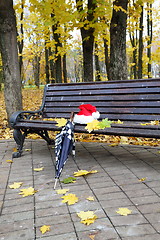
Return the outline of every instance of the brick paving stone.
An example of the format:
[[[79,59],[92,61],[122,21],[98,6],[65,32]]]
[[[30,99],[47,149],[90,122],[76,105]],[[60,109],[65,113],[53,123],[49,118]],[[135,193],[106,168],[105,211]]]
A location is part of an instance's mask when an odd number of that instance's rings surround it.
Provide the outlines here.
[[[68,214],[59,214],[57,218],[57,216],[51,216],[37,217],[36,220],[36,227],[40,227],[41,226],[45,224],[43,223],[48,223],[53,225],[56,224],[70,222],[72,221],[71,216]]]
[[[128,198],[112,199],[107,199],[106,197],[106,200],[100,200],[100,202],[103,208],[116,207],[121,207],[133,205],[133,204]]]
[[[12,222],[12,223],[10,222],[6,223],[8,222],[3,223],[3,221],[0,225],[0,234],[4,234],[8,233],[7,234],[10,232],[11,233],[15,231],[19,231],[27,229],[34,229],[34,219],[28,219],[30,220],[16,221]]]
[[[34,219],[34,211],[29,211],[25,212],[18,212],[13,214],[1,215],[0,219],[0,223],[8,222],[12,222],[10,223],[17,221],[21,221],[30,219]]]
[[[155,234],[156,232],[153,227],[149,224],[143,224],[141,225],[137,225],[121,226],[117,226],[116,228],[121,237],[124,237],[137,236],[151,234]]]
[[[9,232],[5,234],[0,234],[0,240],[23,240],[21,239],[29,240],[34,239],[34,230],[32,229],[25,229],[25,230],[10,232]]]
[[[46,236],[53,236],[63,234],[70,233],[74,231],[74,227],[72,222],[69,222],[56,224],[56,221],[53,225],[49,223],[45,223],[42,225],[50,225],[50,231],[46,232],[45,235]],[[38,227],[36,232],[36,236],[37,238],[42,236],[42,234],[39,227]]]
[[[62,206],[55,208],[39,209],[36,210],[36,217],[51,216],[51,215],[54,216],[58,216],[60,214],[64,214],[68,213],[68,209],[66,205],[65,205],[63,206]]]
[[[144,204],[151,203],[155,203],[160,202],[160,197],[159,197],[155,194],[152,195],[154,196],[146,196],[135,198],[131,198],[131,201],[136,205]]]
[[[150,235],[137,236],[131,237],[127,237],[121,239],[123,240],[159,240],[160,239],[160,235],[158,234],[148,234]]]
[[[112,222],[114,226],[121,226],[134,225],[148,223],[148,222],[142,215],[138,214],[133,214],[135,215],[129,214],[131,215],[123,216],[110,216]]]
[[[88,240],[92,238],[90,237],[94,236],[93,237],[95,236],[95,238],[93,238],[91,239],[99,240],[118,240],[122,239],[114,232],[114,228],[112,231],[109,227],[107,231],[99,230],[101,229],[95,230],[86,231],[78,232],[78,234],[79,240]],[[114,238],[113,236],[114,234]]]
[[[18,199],[14,199],[6,200],[4,202],[4,208],[9,207],[22,205],[26,204],[33,203],[33,201],[34,201],[32,196],[28,197],[23,197],[25,198],[22,197]]]
[[[41,239],[50,240],[77,240],[77,236],[76,236],[75,232],[71,232],[73,233],[62,234],[53,236],[51,236],[45,237],[47,236],[43,237],[45,236],[35,238],[37,239]]]
[[[131,190],[127,190],[125,191],[129,198],[135,197],[139,198],[137,197],[141,197],[155,195],[155,193],[150,189],[148,188],[146,189],[136,189],[136,191]]]
[[[140,211],[140,212],[144,214],[151,213],[156,213],[154,214],[159,213],[160,213],[160,204],[158,201],[157,203],[153,203],[138,205],[137,207]]]

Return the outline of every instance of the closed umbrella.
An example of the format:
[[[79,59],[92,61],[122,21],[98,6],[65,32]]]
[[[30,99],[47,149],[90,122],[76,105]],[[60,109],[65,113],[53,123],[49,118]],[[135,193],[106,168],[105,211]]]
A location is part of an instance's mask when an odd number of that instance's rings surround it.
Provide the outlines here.
[[[67,160],[70,153],[72,152],[73,155],[75,155],[75,147],[74,134],[74,130],[73,115],[71,118],[62,129],[60,133],[56,135],[55,146],[56,163],[55,168],[55,181],[54,190],[56,187],[57,181],[59,178],[61,174],[63,168]]]

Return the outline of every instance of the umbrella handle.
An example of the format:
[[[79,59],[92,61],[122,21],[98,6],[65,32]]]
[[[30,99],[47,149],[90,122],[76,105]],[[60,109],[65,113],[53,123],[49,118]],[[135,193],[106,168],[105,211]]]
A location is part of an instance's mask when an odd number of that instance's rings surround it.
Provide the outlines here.
[[[70,120],[72,123],[75,113],[74,112],[71,112]]]

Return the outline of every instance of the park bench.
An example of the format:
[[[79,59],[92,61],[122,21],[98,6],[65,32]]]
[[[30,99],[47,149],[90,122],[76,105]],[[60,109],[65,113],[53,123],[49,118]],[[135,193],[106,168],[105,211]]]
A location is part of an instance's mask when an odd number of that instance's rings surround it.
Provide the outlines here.
[[[49,145],[54,142],[49,137],[48,131],[58,131],[62,128],[57,127],[53,118],[63,118],[70,119],[71,112],[78,113],[79,111],[78,106],[87,103],[94,105],[101,114],[100,119],[108,118],[110,120],[115,121],[120,120],[124,124],[113,122],[110,128],[95,130],[91,133],[100,134],[123,136],[155,138],[160,138],[160,125],[148,124],[152,121],[160,121],[160,78],[156,79],[125,80],[113,81],[73,83],[57,84],[47,84],[44,89],[44,93],[42,105],[38,111],[20,111],[13,113],[10,119],[10,124],[14,130],[13,135],[16,142],[18,151],[12,157],[17,157],[21,156],[24,141],[26,136],[30,133],[36,133],[46,140]],[[85,128],[86,125],[75,124],[75,132],[80,133],[89,133]],[[45,120],[50,118],[51,121]]]

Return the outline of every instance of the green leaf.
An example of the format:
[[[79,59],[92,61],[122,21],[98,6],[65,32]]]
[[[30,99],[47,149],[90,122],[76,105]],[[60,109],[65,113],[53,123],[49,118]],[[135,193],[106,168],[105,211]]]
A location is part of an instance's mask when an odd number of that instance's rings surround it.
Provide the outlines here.
[[[112,121],[108,120],[108,118],[103,119],[100,123],[99,121],[99,124],[98,124],[101,129],[107,128],[112,126],[111,125]]]
[[[73,177],[69,177],[64,179],[62,180],[64,181],[60,181],[65,184],[71,183],[74,183],[76,180],[77,179]]]

